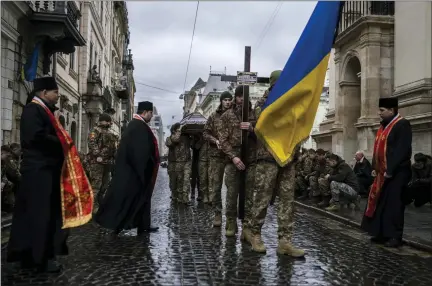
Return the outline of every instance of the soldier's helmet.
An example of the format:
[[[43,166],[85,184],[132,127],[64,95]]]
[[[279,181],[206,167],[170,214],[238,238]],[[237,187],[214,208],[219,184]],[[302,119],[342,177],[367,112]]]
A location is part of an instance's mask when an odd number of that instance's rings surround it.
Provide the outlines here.
[[[279,78],[281,74],[282,71],[280,70],[276,70],[272,72],[269,79],[270,83],[270,86],[273,86]]]

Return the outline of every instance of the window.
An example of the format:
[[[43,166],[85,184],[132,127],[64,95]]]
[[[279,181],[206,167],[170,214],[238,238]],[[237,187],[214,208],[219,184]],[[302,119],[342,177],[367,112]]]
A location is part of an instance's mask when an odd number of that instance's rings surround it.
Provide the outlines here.
[[[98,54],[99,53],[95,52],[95,56],[94,61],[92,65],[93,66],[95,64],[97,64]],[[100,68],[99,66],[98,68]]]
[[[71,53],[70,56],[70,60],[69,65],[70,63],[70,69],[75,70],[75,53]]]

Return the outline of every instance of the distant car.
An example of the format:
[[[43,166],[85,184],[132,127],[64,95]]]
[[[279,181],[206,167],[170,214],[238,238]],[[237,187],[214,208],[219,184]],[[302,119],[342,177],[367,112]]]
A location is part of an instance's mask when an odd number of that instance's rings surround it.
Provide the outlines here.
[[[167,168],[168,164],[167,161],[164,161],[160,163],[160,166],[163,168]]]

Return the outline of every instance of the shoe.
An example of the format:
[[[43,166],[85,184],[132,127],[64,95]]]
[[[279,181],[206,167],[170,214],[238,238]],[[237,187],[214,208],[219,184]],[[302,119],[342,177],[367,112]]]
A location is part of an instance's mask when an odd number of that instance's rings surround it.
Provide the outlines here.
[[[213,226],[216,227],[220,227],[222,223],[222,218],[220,214],[216,214],[213,221]]]
[[[301,249],[296,248],[290,243],[286,240],[284,239],[280,239],[279,242],[277,250],[277,253],[281,255],[288,255],[297,258],[301,258],[305,256],[305,251]]]
[[[245,241],[249,242],[251,241],[251,237],[254,235],[252,233],[248,228],[244,227],[243,228],[240,238],[241,241]]]
[[[250,241],[253,252],[254,251],[258,253],[266,253],[266,248],[263,242],[260,234],[257,234],[253,235]]]
[[[143,228],[138,228],[138,235],[145,233],[156,232],[158,231],[159,227],[151,225],[150,227],[142,229]]]
[[[340,204],[335,204],[337,203],[333,204],[330,206],[324,209],[327,211],[333,211],[331,212],[335,211],[339,211],[341,208]]]
[[[234,237],[236,232],[237,232],[237,224],[235,219],[227,219],[226,226],[226,237]]]
[[[371,243],[382,244],[384,244],[387,240],[385,238],[381,237],[371,237],[370,239]]]
[[[330,198],[330,196],[325,196],[321,199],[323,200],[316,205],[321,208],[325,208],[329,206]]]

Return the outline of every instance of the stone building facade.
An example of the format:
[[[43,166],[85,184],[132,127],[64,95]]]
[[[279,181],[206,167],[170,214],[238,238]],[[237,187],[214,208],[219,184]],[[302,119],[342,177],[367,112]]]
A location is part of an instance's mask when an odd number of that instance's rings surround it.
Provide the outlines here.
[[[410,120],[413,131],[413,153],[423,152],[431,155],[432,127],[432,65],[431,26],[432,4],[428,2],[419,2],[367,1],[361,2],[347,1],[342,12],[339,32],[330,61],[329,110],[317,133],[312,135],[319,148],[329,149],[347,159],[352,157],[357,150],[364,150],[367,157],[372,157],[375,134],[379,126],[378,103],[380,97],[398,97],[401,115]]]

